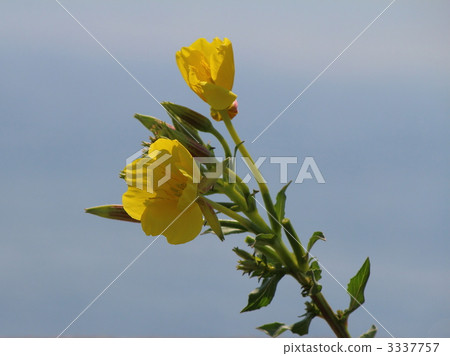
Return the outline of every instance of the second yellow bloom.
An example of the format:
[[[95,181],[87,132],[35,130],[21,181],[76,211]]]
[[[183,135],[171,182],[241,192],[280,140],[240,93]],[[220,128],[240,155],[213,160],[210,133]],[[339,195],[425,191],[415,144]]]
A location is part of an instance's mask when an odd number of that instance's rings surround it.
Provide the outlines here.
[[[176,53],[176,61],[182,75],[188,85],[199,97],[210,105],[215,110],[224,110],[230,107],[238,96],[231,91],[233,86],[235,69],[232,45],[229,39],[225,38],[223,41],[215,37],[211,43],[204,38],[200,38],[188,47],[184,47]]]

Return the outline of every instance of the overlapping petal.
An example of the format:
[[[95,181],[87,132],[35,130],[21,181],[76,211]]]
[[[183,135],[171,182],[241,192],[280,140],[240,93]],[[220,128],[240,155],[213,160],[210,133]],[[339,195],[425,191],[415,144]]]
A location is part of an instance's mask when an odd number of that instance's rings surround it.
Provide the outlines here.
[[[128,190],[123,195],[122,200],[125,211],[133,218],[140,221],[144,232],[148,235],[157,236],[161,234],[165,236],[169,243],[176,244],[184,243],[192,240],[199,234],[203,223],[202,213],[196,202],[198,192],[197,185],[193,180],[193,176],[199,176],[199,169],[188,150],[176,140],[160,138],[151,145],[149,151],[145,156],[134,161],[125,167],[125,179],[128,185]]]

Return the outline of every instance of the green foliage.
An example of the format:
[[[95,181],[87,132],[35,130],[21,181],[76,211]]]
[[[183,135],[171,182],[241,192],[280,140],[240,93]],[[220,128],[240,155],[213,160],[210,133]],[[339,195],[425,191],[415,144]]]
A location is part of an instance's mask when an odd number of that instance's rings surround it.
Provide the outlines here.
[[[348,285],[347,290],[350,296],[350,301],[348,309],[345,310],[345,315],[347,316],[358,308],[365,301],[364,292],[368,279],[370,275],[370,261],[368,257],[362,266],[355,276],[351,279]]]
[[[290,327],[291,332],[300,336],[306,335],[309,331],[309,327],[312,320],[316,315],[317,314],[308,313],[304,315],[305,317],[300,321],[294,324]]]
[[[287,325],[282,323],[277,322],[273,322],[275,323],[266,324],[259,327],[257,329],[262,331],[266,333],[268,335],[272,337],[276,337],[282,334],[285,330],[290,330],[290,326]]]
[[[309,252],[310,252],[314,244],[319,240],[321,240],[326,241],[326,240],[322,232],[318,231],[316,232],[314,232],[310,239],[308,243],[307,250]]]
[[[377,332],[377,327],[374,325],[372,325],[370,329],[366,332],[359,337],[361,338],[374,338]]]
[[[290,181],[279,191],[276,197],[276,202],[274,205],[275,211],[277,215],[278,219],[279,223],[280,222],[284,219],[285,215],[286,193],[285,195],[286,190],[291,183],[293,181]]]
[[[287,330],[289,330],[293,333],[302,336],[308,334],[311,321],[320,313],[317,308],[314,304],[307,302],[306,305],[306,313],[302,315],[303,319],[296,323],[291,325],[287,325],[282,323],[276,322],[268,324],[262,325],[256,329],[263,331],[268,335],[272,337],[276,337],[280,335]]]
[[[224,234],[222,230],[221,225],[214,210],[203,198],[200,197],[197,199],[197,203],[201,210],[208,224],[212,230],[219,238],[222,242],[224,239]]]
[[[270,277],[264,278],[260,286],[254,290],[249,294],[247,306],[243,309],[242,309],[241,313],[244,312],[256,310],[266,306],[270,304],[275,294],[278,283],[284,275],[283,273],[277,273]]]
[[[240,233],[247,232],[247,229],[238,222],[239,221],[234,220],[218,219],[219,223],[220,223],[221,229],[223,235],[237,234]],[[215,233],[213,229],[209,228],[202,233],[203,234]]]

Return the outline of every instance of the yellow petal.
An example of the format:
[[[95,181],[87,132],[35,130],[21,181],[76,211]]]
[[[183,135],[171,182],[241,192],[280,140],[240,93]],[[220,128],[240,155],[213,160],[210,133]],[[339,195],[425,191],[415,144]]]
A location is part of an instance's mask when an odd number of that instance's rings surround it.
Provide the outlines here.
[[[177,52],[176,53],[176,62],[179,69],[183,77],[183,78],[188,85],[189,87],[189,73],[188,68],[189,68],[188,64],[185,59],[183,55],[181,50]]]
[[[183,191],[181,196],[179,198],[177,206],[179,210],[183,210],[192,203],[192,201],[196,200],[198,193],[197,184],[187,183]]]
[[[234,57],[233,52],[232,45],[229,39],[225,38],[223,42],[220,39],[216,38],[213,40],[213,44],[215,47],[215,52],[211,55],[210,60],[210,65],[211,77],[214,83],[215,84],[229,90],[231,90],[233,86],[235,72],[234,61]]]
[[[230,91],[220,86],[204,82],[200,82],[203,90],[203,93],[205,100],[213,109],[218,110],[224,110],[231,106],[236,99],[237,95]]]
[[[165,236],[170,244],[180,244],[188,242],[194,239],[200,233],[203,223],[202,213],[198,205],[194,203],[184,210],[177,209],[177,202],[154,199],[148,202],[141,220],[143,230],[148,235],[157,236],[161,234]]]
[[[122,200],[123,206],[126,212],[133,218],[137,220],[141,220],[141,218],[146,208],[145,202],[153,196],[145,191],[129,186],[127,192],[123,193]]]
[[[206,81],[211,82],[211,73],[209,61],[208,57],[206,57],[204,53],[193,49],[184,47],[176,53],[176,58],[177,64],[183,77],[189,86],[192,84],[190,78],[190,72],[195,71],[198,78],[202,81]]]
[[[213,43],[208,42],[205,38],[200,38],[193,43],[188,47],[190,48],[198,51],[204,54],[205,57],[208,58],[212,55],[215,50],[215,44],[213,40]]]

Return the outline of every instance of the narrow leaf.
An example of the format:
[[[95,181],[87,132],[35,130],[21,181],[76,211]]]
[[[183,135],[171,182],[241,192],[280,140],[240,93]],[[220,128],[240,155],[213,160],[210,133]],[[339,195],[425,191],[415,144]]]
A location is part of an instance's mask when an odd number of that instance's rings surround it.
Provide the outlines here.
[[[248,301],[248,305],[240,313],[259,309],[266,306],[270,304],[275,294],[277,285],[278,283],[285,274],[278,273],[270,277],[264,278],[260,286],[254,290],[249,294]]]
[[[285,192],[288,187],[291,183],[293,181],[290,181],[279,191],[276,197],[276,202],[274,206],[275,210],[276,214],[277,212],[278,220],[281,222],[284,218],[285,214],[285,210],[286,196]]]
[[[247,232],[247,229],[243,226],[237,221],[235,220],[223,219],[219,219],[219,222],[221,226],[223,235],[235,234],[240,233]],[[214,231],[210,228],[201,233],[204,234],[213,233]]]
[[[222,227],[222,233],[224,236],[234,234],[244,233],[248,231],[246,230],[237,228],[229,227]],[[213,233],[215,233],[210,227],[203,232],[202,231],[202,235]]]
[[[358,308],[362,304],[364,303],[365,299],[364,294],[364,290],[370,275],[370,261],[368,257],[362,266],[355,276],[351,279],[348,285],[347,290],[350,296],[349,308],[344,312],[348,315]]]
[[[199,197],[197,200],[197,204],[198,204],[208,224],[211,228],[212,230],[219,238],[222,242],[224,239],[224,235],[222,230],[221,225],[214,210],[203,198]]]
[[[366,332],[359,337],[361,338],[374,338],[377,332],[377,327],[374,325],[372,325],[370,329]]]
[[[312,248],[315,243],[319,240],[321,240],[326,241],[326,240],[322,232],[318,231],[316,232],[314,232],[310,239],[308,243],[307,249],[308,253]]]
[[[259,327],[257,329],[262,331],[266,333],[268,335],[272,337],[276,337],[280,335],[285,331],[290,329],[290,326],[287,325],[282,323],[274,322],[275,323],[266,324]]]

